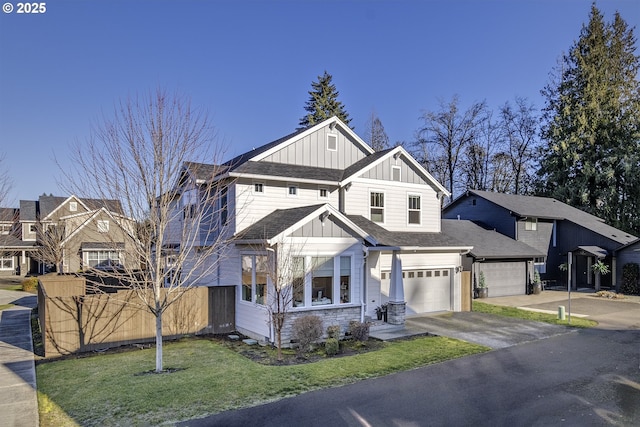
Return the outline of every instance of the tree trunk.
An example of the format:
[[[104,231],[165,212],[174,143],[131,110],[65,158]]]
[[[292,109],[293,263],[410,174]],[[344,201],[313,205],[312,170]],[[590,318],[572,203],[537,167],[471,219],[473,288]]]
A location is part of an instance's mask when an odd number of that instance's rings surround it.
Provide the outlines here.
[[[163,371],[163,351],[162,344],[163,346],[162,327],[162,312],[159,310],[156,314],[156,367],[155,372],[159,373]]]

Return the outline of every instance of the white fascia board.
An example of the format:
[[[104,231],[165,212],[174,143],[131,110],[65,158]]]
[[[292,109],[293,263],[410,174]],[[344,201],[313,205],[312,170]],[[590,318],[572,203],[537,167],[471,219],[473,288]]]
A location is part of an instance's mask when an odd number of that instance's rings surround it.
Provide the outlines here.
[[[377,244],[377,241],[363,230],[342,214],[331,205],[329,204],[325,204],[283,231],[279,234],[270,239],[267,240],[267,244],[272,245],[278,242],[291,233],[321,214],[326,212],[330,215],[332,215],[338,219],[358,234],[363,239],[373,245]]]
[[[324,185],[333,186],[338,186],[338,181],[332,181],[309,179],[302,178],[284,177],[269,175],[247,174],[232,172],[228,174],[229,177],[253,179],[269,181],[275,181],[290,182],[303,183]]]
[[[356,173],[353,174],[345,180],[340,182],[340,186],[344,186],[360,177],[365,172],[378,165],[390,157],[400,154],[424,176],[425,180],[433,186],[437,191],[441,192],[448,197],[450,196],[450,192],[441,184],[401,146],[397,146],[391,151],[374,162],[368,165]]]
[[[91,211],[86,205],[85,203],[80,200],[77,196],[73,195],[71,195],[61,203],[45,217],[41,220],[41,222],[45,221],[51,217],[54,213],[71,200],[74,199],[75,201],[80,203],[87,211]]]
[[[344,124],[341,120],[334,116],[317,124],[303,132],[291,138],[281,142],[281,143],[274,147],[249,159],[249,161],[259,161],[269,156],[294,142],[307,136],[321,128],[334,123],[342,128],[341,129],[355,140],[364,149],[371,154],[376,152],[357,135],[353,131],[350,127]]]

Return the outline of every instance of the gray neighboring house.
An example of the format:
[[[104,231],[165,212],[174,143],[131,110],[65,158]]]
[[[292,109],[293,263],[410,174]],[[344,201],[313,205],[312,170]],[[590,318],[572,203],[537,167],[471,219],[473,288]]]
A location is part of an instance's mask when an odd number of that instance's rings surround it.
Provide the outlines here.
[[[478,285],[480,272],[484,273],[490,297],[517,295],[522,295],[530,292],[530,286],[533,280],[534,270],[534,260],[546,256],[541,251],[521,242],[508,237],[485,225],[466,220],[442,219],[442,232],[474,248],[463,258],[463,269],[472,273],[472,282],[475,289]]]
[[[542,279],[560,286],[567,286],[568,274],[560,268],[568,263],[568,253],[572,252],[572,268],[571,275],[573,288],[617,288],[617,274],[607,274],[602,277],[591,268],[595,262],[601,261],[609,266],[610,271],[618,271],[615,255],[616,250],[635,241],[637,237],[609,225],[601,219],[552,198],[506,194],[475,190],[469,190],[443,209],[443,219],[463,219],[482,222],[508,237],[526,244],[542,252],[544,256],[535,259],[535,267],[540,273]]]
[[[618,285],[622,284],[622,274],[624,265],[631,263],[640,265],[640,239],[639,239],[620,247],[615,251],[616,265],[617,265],[616,272],[616,282]]]
[[[0,276],[8,276],[19,275],[26,272],[26,262],[29,258],[29,254],[36,249],[35,242],[26,242],[21,239],[21,229],[19,223],[19,217],[20,213],[19,209],[13,208],[0,208]]]

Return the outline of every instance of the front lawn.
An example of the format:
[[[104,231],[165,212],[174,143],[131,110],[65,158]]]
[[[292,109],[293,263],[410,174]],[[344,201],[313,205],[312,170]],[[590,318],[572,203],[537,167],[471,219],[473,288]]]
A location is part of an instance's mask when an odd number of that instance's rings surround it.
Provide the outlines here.
[[[472,303],[472,310],[475,312],[486,313],[523,319],[548,323],[552,324],[584,328],[588,328],[596,326],[598,323],[595,321],[573,316],[571,318],[571,323],[568,322],[568,318],[565,320],[559,320],[556,314],[552,314],[537,312],[510,307],[490,304],[474,300]]]
[[[443,337],[422,337],[413,339],[386,343],[378,350],[352,356],[327,358],[316,362],[296,365],[273,366],[257,363],[212,338],[190,339],[165,343],[164,350],[165,367],[173,373],[155,374],[148,372],[154,368],[155,348],[40,363],[36,367],[41,426],[80,425],[86,426],[107,425],[153,425],[200,417],[226,410],[250,406],[317,389],[342,385],[487,351],[486,347]]]

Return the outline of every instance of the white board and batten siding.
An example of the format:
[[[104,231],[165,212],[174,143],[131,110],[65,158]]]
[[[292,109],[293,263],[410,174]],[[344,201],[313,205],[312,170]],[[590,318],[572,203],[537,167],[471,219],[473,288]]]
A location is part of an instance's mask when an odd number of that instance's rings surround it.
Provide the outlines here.
[[[367,155],[359,144],[354,141],[350,136],[336,130],[331,131],[329,126],[325,126],[310,134],[300,139],[261,159],[268,162],[282,163],[333,169],[344,169],[363,158]],[[327,134],[337,135],[337,150],[330,150],[327,145]]]

